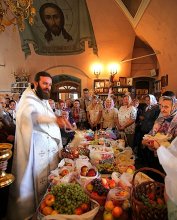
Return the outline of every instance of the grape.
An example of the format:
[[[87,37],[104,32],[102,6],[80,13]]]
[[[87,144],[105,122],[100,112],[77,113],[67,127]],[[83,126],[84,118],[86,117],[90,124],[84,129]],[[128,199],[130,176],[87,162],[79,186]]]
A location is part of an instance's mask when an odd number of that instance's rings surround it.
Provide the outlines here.
[[[72,183],[66,183],[64,184],[56,185],[52,187],[51,192],[55,197],[56,198],[55,201],[54,208],[60,212],[58,213],[65,214],[74,214],[74,210],[84,203],[89,203],[89,199],[88,195],[84,192],[83,188],[78,184]]]

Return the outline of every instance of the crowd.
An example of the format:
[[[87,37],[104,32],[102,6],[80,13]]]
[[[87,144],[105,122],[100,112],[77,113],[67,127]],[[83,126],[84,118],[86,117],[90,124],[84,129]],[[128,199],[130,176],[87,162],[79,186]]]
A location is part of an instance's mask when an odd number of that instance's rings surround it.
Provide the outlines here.
[[[117,138],[124,136],[128,146],[132,147],[137,159],[141,161],[142,165],[155,168],[164,172],[162,167],[159,162],[157,151],[159,146],[142,138],[147,134],[155,135],[159,132],[169,136],[169,142],[173,141],[177,135],[177,101],[174,93],[170,91],[166,91],[160,98],[158,103],[154,95],[148,94],[140,100],[131,98],[131,94],[125,94],[122,98],[122,102],[121,106],[116,106],[113,99],[110,94],[104,102],[96,95],[91,96],[88,89],[83,89],[83,97],[74,100],[68,99],[56,102],[50,98],[50,92],[52,84],[52,78],[47,72],[39,72],[35,77],[33,89],[29,88],[24,92],[19,102],[0,96],[0,143],[9,142],[14,144],[14,160],[12,170],[16,178],[15,184],[12,185],[13,189],[10,192],[9,206],[12,212],[11,206],[15,210],[17,206],[20,208],[18,220],[33,213],[45,192],[47,185],[47,177],[50,171],[56,167],[58,163],[60,155],[60,150],[68,144],[74,137],[76,129],[90,129],[94,130],[101,129],[111,129],[117,136]],[[6,205],[3,201],[2,207]],[[15,206],[11,205],[16,202]],[[9,219],[13,219],[12,215]],[[11,164],[9,168],[11,171]]]

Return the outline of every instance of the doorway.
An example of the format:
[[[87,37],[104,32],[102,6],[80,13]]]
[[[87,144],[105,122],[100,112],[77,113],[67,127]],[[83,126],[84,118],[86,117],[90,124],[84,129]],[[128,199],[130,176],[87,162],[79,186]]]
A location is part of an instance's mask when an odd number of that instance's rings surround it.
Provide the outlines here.
[[[138,78],[134,78],[133,81],[134,86],[135,90],[135,95],[137,98],[141,98],[146,95],[149,94],[154,94],[154,83],[155,79],[151,77],[136,77]]]
[[[63,75],[57,75],[53,77],[53,83],[51,97],[56,102],[60,100],[58,99],[66,100],[67,98],[76,99],[80,97],[81,95],[81,79],[78,78],[70,75],[61,74]]]

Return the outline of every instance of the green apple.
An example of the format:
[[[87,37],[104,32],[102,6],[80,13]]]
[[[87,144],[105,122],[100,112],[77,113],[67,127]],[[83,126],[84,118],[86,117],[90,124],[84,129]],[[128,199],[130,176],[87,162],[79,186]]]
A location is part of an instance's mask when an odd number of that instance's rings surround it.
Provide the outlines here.
[[[113,220],[113,216],[111,212],[107,211],[104,211],[103,218],[105,220]]]

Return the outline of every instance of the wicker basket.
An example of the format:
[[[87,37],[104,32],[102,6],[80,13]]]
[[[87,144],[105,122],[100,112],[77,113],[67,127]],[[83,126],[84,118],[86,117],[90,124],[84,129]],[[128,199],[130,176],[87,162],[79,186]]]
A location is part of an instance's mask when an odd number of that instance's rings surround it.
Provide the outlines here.
[[[133,214],[133,219],[136,220],[166,220],[168,219],[167,214],[167,209],[166,204],[162,205],[153,204],[153,205],[148,202],[149,203],[145,203],[142,199],[142,196],[148,196],[151,192],[157,198],[164,198],[164,185],[165,184],[154,181],[147,181],[142,183],[138,185],[135,185],[135,178],[137,173],[143,171],[151,171],[161,175],[164,179],[165,175],[159,171],[152,168],[145,168],[147,167],[139,169],[135,172],[133,178],[132,183],[131,202]]]

